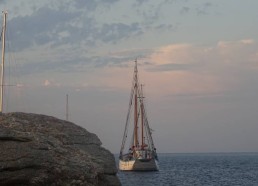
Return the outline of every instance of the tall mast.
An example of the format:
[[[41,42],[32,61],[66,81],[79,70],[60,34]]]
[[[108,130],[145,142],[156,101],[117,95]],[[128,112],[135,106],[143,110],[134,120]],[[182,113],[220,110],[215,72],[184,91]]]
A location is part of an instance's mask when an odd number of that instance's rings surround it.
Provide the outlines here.
[[[135,84],[134,87],[135,95],[134,100],[135,98],[134,102],[135,100],[134,107],[134,146],[137,147],[138,145],[138,113],[137,109],[138,110],[137,106],[138,102],[137,104],[138,95],[137,97],[138,87],[138,81],[137,72],[138,74],[137,65],[137,58],[135,61],[135,66],[134,73],[135,75],[134,80]]]
[[[7,12],[5,11],[3,11],[3,21],[2,36],[2,57],[1,72],[1,84],[0,99],[0,113],[4,112],[3,111],[3,102],[4,86],[4,68],[5,52],[5,36],[6,26],[6,22]]]
[[[143,86],[141,83],[141,98],[140,96],[141,102],[141,135],[142,145],[141,143],[142,150],[144,147],[144,117],[143,102],[143,97],[144,99],[143,94],[142,86]]]

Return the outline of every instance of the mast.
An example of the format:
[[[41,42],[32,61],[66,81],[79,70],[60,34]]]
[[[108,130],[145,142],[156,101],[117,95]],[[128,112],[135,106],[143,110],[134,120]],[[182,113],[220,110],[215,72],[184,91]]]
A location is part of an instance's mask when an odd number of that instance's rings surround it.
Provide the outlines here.
[[[135,67],[134,71],[135,75],[134,79],[135,77],[134,83],[135,81],[134,90],[135,92],[134,103],[135,101],[134,106],[134,146],[137,147],[138,145],[138,113],[137,109],[138,110],[137,106],[138,102],[137,103],[138,96],[137,98],[138,86],[138,82],[137,71],[138,73],[137,66],[137,58],[135,61]]]
[[[66,119],[68,122],[69,113],[68,115],[69,110],[68,103],[68,93],[66,96]]]
[[[141,102],[140,101],[141,105],[141,139],[142,143],[141,146],[143,150],[144,147],[144,117],[143,102],[143,97],[142,86],[143,86],[141,83],[141,98],[140,96]]]
[[[131,113],[133,109],[131,109],[133,105],[134,94],[135,90],[135,73],[133,75],[133,79],[132,84],[130,97],[129,101],[129,105],[126,119],[126,123],[125,125],[123,138],[120,151],[120,156],[122,156],[124,149],[127,137],[128,129],[128,127],[130,120]],[[133,141],[131,145],[132,146],[134,146],[134,138],[133,136]],[[135,68],[134,71],[135,72]],[[134,130],[133,131],[134,133]]]
[[[3,102],[4,86],[4,68],[5,52],[5,36],[6,26],[6,22],[7,12],[5,11],[1,12],[3,13],[3,21],[2,36],[2,57],[1,72],[1,84],[0,99],[0,113],[4,112],[3,111]]]

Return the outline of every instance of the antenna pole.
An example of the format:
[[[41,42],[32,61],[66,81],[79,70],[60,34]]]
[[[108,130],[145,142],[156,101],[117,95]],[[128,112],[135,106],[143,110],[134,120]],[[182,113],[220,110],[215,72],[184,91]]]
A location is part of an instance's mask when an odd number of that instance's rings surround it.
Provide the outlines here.
[[[4,68],[5,52],[5,36],[6,26],[6,22],[7,12],[5,11],[1,12],[3,13],[3,21],[2,36],[2,57],[1,72],[1,84],[0,99],[0,113],[4,112],[3,111],[3,102],[4,86]]]
[[[69,117],[68,111],[69,113],[68,104],[68,93],[66,96],[66,119],[68,122],[68,115]]]

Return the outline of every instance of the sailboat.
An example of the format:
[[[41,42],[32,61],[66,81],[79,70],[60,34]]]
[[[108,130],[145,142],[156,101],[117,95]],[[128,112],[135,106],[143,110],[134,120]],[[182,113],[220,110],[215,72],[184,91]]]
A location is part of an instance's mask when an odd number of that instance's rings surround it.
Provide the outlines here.
[[[2,41],[2,55],[1,72],[1,80],[0,84],[1,82],[0,98],[0,115],[3,111],[3,102],[4,86],[4,70],[5,54],[5,38],[6,26],[6,22],[7,12],[5,11],[3,11],[3,23],[1,39]]]
[[[159,167],[158,166],[158,158],[155,146],[153,141],[151,128],[150,128],[146,113],[146,108],[145,108],[143,91],[142,86],[139,82],[137,64],[137,60],[135,60],[135,63],[133,79],[130,98],[129,103],[129,107],[127,115],[125,127],[124,134],[120,151],[119,160],[119,169],[123,171],[158,171]],[[132,139],[130,143],[127,143],[127,138],[130,126],[131,124]],[[131,115],[133,115],[133,122],[130,122]],[[124,152],[126,147],[128,148],[126,152]]]

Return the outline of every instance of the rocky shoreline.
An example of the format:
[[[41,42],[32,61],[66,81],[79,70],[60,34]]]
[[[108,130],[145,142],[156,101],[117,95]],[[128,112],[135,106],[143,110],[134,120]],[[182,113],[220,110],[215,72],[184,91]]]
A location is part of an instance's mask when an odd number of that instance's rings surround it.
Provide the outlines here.
[[[36,114],[20,113],[10,113],[6,114],[0,114],[0,181],[1,185],[47,185],[60,186],[72,185],[103,186],[117,186],[122,185],[116,175],[117,170],[113,154],[101,146],[101,142],[97,136],[89,132],[83,128],[70,122],[58,119],[54,117]]]

